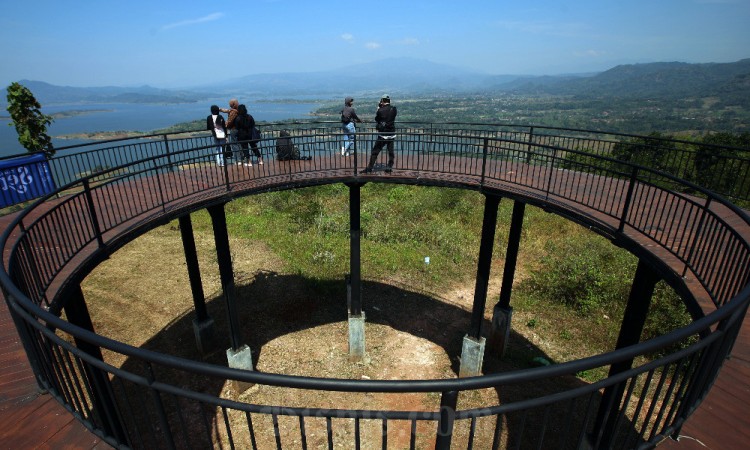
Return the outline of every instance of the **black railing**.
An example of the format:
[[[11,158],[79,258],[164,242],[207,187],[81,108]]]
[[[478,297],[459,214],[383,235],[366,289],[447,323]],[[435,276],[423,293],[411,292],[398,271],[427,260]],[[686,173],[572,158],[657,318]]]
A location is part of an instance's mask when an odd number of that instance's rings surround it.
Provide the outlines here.
[[[604,144],[590,153],[578,139],[573,149],[535,129],[526,132],[488,126],[451,124],[407,126],[397,133],[397,170],[390,178],[360,174],[375,136],[367,126],[359,128],[355,157],[341,157],[339,126],[324,124],[279,124],[291,129],[294,143],[311,161],[275,161],[273,127],[267,126],[260,144],[264,166],[215,166],[216,146],[205,137],[174,139],[160,137],[146,143],[133,143],[55,157],[52,163],[74,172],[95,161],[113,165],[62,186],[59,192],[39,200],[13,220],[0,242],[8,257],[0,276],[8,305],[40,385],[54,395],[90,429],[114,445],[149,448],[275,445],[280,448],[359,447],[364,438],[371,445],[449,448],[451,443],[469,447],[477,441],[499,446],[574,448],[609,446],[623,448],[653,445],[676,431],[706,395],[736,337],[750,299],[750,220],[743,211],[710,191],[663,171],[616,159]],[[259,192],[343,181],[377,181],[426,184],[495,191],[563,213],[620,242],[630,242],[632,247],[658,246],[669,251],[660,261],[665,270],[697,279],[699,286],[680,286],[686,302],[707,298],[714,304],[714,311],[669,334],[616,351],[556,365],[469,378],[419,381],[320,379],[239,370],[166,355],[114,341],[60,318],[63,307],[73,301],[69,283],[89,261],[139,234],[150,225],[235,197]],[[316,404],[263,406],[189,388],[191,379],[211,379],[218,387],[228,380],[291,389],[345,393],[346,407],[322,397]],[[669,348],[683,348],[656,360],[643,359],[631,369],[590,384],[573,382],[579,372],[600,369]],[[369,392],[368,398],[405,394],[425,394],[421,410],[384,410],[356,395]],[[462,394],[489,388],[513,394],[488,407],[461,409],[456,401]],[[625,393],[621,402],[606,410],[607,436],[598,424],[602,389],[615,388]],[[102,349],[128,360],[127,366],[116,367],[101,359]],[[555,382],[546,392],[537,389],[541,380]],[[130,152],[122,162],[111,155],[117,152]]]
[[[560,149],[560,157],[585,168],[589,156],[612,158],[611,166],[624,172],[631,165],[645,166],[701,186],[735,201],[750,202],[750,149],[728,147],[692,141],[618,133],[608,133],[589,130],[508,124],[399,122],[401,133],[417,138],[425,134],[433,136],[441,133],[454,139],[474,140],[481,137],[517,143],[519,150],[525,145],[543,148],[552,147]],[[163,156],[169,160],[171,154],[195,147],[212,145],[210,134],[202,129],[180,133],[143,135],[125,139],[107,140],[58,148],[49,162],[58,186],[97,172],[105,172],[114,167],[154,156]],[[305,139],[311,140],[317,136],[331,136],[340,131],[340,123],[323,121],[317,122],[306,121],[302,122],[282,122],[261,124],[264,139],[274,139],[280,129],[304,130]],[[367,134],[376,132],[371,123],[359,124],[358,132]],[[696,193],[691,187],[683,186],[690,193]],[[341,143],[331,141],[332,149]]]

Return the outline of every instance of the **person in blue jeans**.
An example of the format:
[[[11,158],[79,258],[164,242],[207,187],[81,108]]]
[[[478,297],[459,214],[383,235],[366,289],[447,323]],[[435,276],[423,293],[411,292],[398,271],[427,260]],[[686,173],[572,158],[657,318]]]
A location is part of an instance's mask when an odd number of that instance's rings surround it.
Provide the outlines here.
[[[356,130],[355,126],[355,122],[362,122],[357,115],[352,105],[355,100],[351,97],[345,97],[345,105],[341,112],[341,116],[344,144],[341,148],[341,156],[350,156],[350,150],[355,140],[355,134]]]
[[[211,131],[214,138],[214,141],[217,147],[217,152],[215,156],[217,165],[221,166],[225,166],[225,157],[224,159],[225,146],[227,142],[227,133],[225,120],[220,113],[220,108],[216,105],[211,105],[211,115],[207,115],[207,130]]]

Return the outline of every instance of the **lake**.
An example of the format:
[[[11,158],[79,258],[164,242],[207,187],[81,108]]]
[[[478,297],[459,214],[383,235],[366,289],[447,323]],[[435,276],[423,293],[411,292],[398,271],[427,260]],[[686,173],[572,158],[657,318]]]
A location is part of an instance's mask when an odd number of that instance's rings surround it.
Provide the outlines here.
[[[227,107],[228,99],[209,99],[204,102],[179,104],[133,104],[113,103],[91,104],[64,104],[45,106],[42,111],[46,114],[51,114],[69,111],[92,111],[91,113],[57,118],[48,128],[48,134],[53,137],[53,144],[57,147],[72,145],[85,142],[80,140],[54,138],[56,136],[88,132],[111,131],[140,131],[145,132],[168,127],[175,124],[206,118],[210,113],[210,106],[215,103],[221,107]],[[277,121],[289,119],[310,119],[310,113],[321,107],[321,103],[260,103],[246,102],[249,112],[258,121]],[[18,141],[14,126],[9,119],[0,119],[0,157],[27,152]]]

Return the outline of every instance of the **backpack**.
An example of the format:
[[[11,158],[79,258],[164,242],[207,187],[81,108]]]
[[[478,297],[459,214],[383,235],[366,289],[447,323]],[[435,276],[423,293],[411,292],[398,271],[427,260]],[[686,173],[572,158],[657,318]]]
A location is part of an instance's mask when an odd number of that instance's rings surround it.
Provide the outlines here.
[[[284,130],[279,132],[279,136],[276,141],[276,147],[277,159],[280,161],[284,161],[296,159],[299,159],[299,152],[294,145],[288,131]]]

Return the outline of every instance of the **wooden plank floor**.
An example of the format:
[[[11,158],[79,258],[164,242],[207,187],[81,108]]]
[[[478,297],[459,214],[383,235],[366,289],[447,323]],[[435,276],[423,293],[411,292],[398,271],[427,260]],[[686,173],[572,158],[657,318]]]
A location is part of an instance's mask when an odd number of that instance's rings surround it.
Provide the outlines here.
[[[21,449],[32,448],[55,449],[101,449],[111,447],[88,431],[63,407],[49,395],[40,393],[5,303],[3,300],[0,309],[0,425],[0,449]],[[750,417],[747,406],[750,402],[750,323],[746,320],[732,353],[732,358],[727,360],[709,396],[683,427],[679,441],[665,441],[658,446],[667,449],[746,449],[750,440]],[[269,178],[248,181],[249,188],[273,184],[274,177],[288,179],[316,178],[314,174],[295,174],[287,169],[286,174],[274,173]],[[342,166],[321,176],[332,177],[347,177],[351,171]],[[455,177],[457,184],[473,184],[472,175]],[[267,175],[274,170],[280,172],[278,165],[270,163],[262,169]],[[11,220],[11,216],[0,217],[0,230],[4,230]],[[405,171],[400,175],[406,178],[415,178],[419,176],[418,172]],[[394,176],[399,176],[396,170]]]

